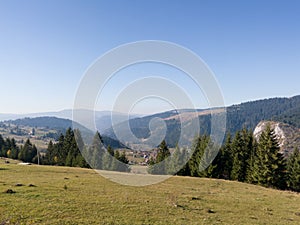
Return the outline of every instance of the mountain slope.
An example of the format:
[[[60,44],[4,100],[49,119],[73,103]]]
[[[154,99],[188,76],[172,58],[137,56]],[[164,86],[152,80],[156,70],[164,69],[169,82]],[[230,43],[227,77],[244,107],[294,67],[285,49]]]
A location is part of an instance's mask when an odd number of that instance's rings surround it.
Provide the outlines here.
[[[48,117],[53,117],[70,120],[75,120],[75,122],[82,124],[89,129],[95,131],[95,125],[97,129],[101,132],[111,127],[112,125],[111,117],[113,117],[116,122],[122,122],[128,120],[128,118],[135,118],[141,115],[132,114],[130,115],[123,113],[107,111],[98,111],[83,109],[78,109],[74,110],[70,109],[66,109],[61,111],[53,112],[29,113],[31,114],[6,114],[0,113],[0,121],[14,120],[27,118]],[[72,118],[74,114],[76,114],[76,118]],[[91,116],[94,120],[89,120]],[[95,119],[96,124],[94,124]]]
[[[153,135],[161,134],[164,130],[166,134],[165,138],[169,146],[174,147],[178,143],[182,126],[191,126],[198,120],[201,128],[200,132],[203,134],[210,134],[211,120],[211,114],[215,115],[220,112],[219,109],[213,109],[209,110],[196,110],[196,112],[192,110],[186,110],[170,111],[140,118],[137,118],[118,124],[112,128],[106,130],[104,134],[113,138],[121,137],[115,133],[122,134],[121,139],[133,144],[135,139],[128,132],[127,125],[129,122],[130,129],[133,135],[140,139],[145,140]],[[243,103],[239,105],[234,105],[227,108],[227,122],[226,127],[227,131],[233,133],[245,127],[249,129],[254,129],[259,122],[265,120],[272,120],[277,118],[277,121],[292,124],[298,128],[300,128],[300,96],[296,96],[291,98],[274,98]],[[150,121],[155,118],[161,118],[159,119],[165,123],[157,123],[157,126],[151,129],[151,125]],[[191,128],[190,132],[187,136],[184,143],[189,143],[195,134]]]
[[[144,145],[145,149],[148,146],[156,147],[162,140],[162,135],[170,147],[174,147],[179,142],[184,145],[189,145],[195,135],[195,126],[199,120],[201,127],[200,129],[202,133],[210,133],[211,114],[211,110],[173,110],[166,112],[152,115],[140,118],[135,118],[118,124],[111,128],[106,130],[103,134],[110,137],[117,139],[124,143],[126,142],[129,146],[132,145],[139,144]],[[181,130],[185,130],[185,136],[180,139]],[[218,113],[220,109],[215,109],[214,112]]]
[[[239,105],[235,105],[227,108],[227,128],[230,132],[234,132],[243,128],[244,127],[251,129],[254,129],[259,122],[263,120],[274,120],[287,123],[293,123],[289,116],[293,113],[297,112],[300,106],[300,96],[296,96],[291,98],[274,98],[256,101],[243,103]],[[299,121],[294,123],[296,127],[300,128],[300,118]],[[298,113],[298,119],[300,116]]]
[[[64,134],[69,127],[73,127],[80,130],[82,137],[87,140],[92,138],[94,136],[95,132],[88,129],[80,124],[67,119],[58,118],[54,117],[37,117],[35,118],[26,118],[14,120],[9,120],[4,122],[0,122],[0,126],[3,129],[11,129],[11,125],[21,128],[22,127],[31,128],[43,128],[47,131],[48,129],[48,135],[41,137],[36,137],[44,140],[48,140],[50,134],[53,137],[58,137],[61,133]],[[104,145],[108,146],[109,145],[114,148],[126,148],[126,146],[118,141],[113,139],[110,137],[103,136]],[[21,132],[20,136],[24,139],[28,137],[28,133]],[[52,131],[55,130],[55,133]],[[6,133],[10,133],[9,131]]]
[[[273,121],[261,121],[256,127],[254,130],[254,136],[258,141],[261,134],[266,128],[269,124],[273,130],[274,128],[274,131],[277,137],[281,150],[282,153],[286,156],[293,152],[293,151],[296,146],[300,146],[300,129],[284,123]]]

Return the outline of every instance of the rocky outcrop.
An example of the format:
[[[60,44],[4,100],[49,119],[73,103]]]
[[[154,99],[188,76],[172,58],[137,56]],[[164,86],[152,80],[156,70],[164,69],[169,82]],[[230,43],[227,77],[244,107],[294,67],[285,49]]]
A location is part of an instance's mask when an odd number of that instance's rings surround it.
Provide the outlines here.
[[[261,134],[266,128],[269,124],[274,130],[278,140],[281,151],[284,155],[284,156],[288,156],[296,147],[300,148],[300,130],[297,128],[287,124],[279,122],[273,121],[261,121],[256,127],[254,131],[254,136],[258,141]]]

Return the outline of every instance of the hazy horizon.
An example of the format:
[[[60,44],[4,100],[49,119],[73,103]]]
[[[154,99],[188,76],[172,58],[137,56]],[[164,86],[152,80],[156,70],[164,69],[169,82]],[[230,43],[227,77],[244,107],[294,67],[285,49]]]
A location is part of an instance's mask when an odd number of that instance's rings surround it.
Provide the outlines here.
[[[60,113],[65,111],[82,110],[88,110],[98,112],[113,112],[121,114],[127,114],[127,112],[112,111],[108,110],[90,109],[86,109],[82,108],[78,109],[73,109],[69,108],[68,110],[67,108],[65,109],[49,111],[28,112],[20,113],[16,113],[10,112],[12,113],[6,113],[0,112],[0,115],[25,115],[34,114],[53,113]],[[235,103],[230,105],[226,105],[225,107],[229,107],[234,105],[238,105],[243,103],[256,101],[268,99],[277,98],[292,98],[300,95],[296,94],[297,95],[287,96],[274,96],[256,99],[252,99],[252,100]],[[161,113],[174,110],[174,109],[171,108],[168,109],[160,111],[155,111],[155,108],[153,111],[146,114],[145,113],[141,113],[135,112],[131,113],[131,115],[140,115],[144,116]],[[218,107],[212,107],[210,108],[196,108],[196,110],[208,110],[213,109]],[[175,109],[176,110],[187,110],[190,108],[178,108],[180,109]]]
[[[2,35],[0,37],[0,75],[2,79],[1,94],[1,113],[26,114],[37,112],[59,111],[65,109],[72,109],[78,88],[86,72],[93,62],[108,51],[126,43],[148,40],[160,40],[177,44],[189,49],[200,57],[212,71],[223,95],[225,106],[272,97],[288,97],[300,94],[299,86],[300,80],[300,27],[298,23],[300,19],[300,2],[295,1],[285,2],[252,1],[248,2],[228,1],[224,2],[188,1],[134,1],[130,2],[120,1],[60,1],[37,1],[31,0],[25,1],[0,1],[0,27]],[[124,88],[141,77],[158,76],[178,84],[194,102],[196,108],[210,108],[206,96],[185,73],[171,67],[155,63],[148,63],[124,68],[114,74],[101,91],[95,104],[95,109],[103,111],[112,109],[116,98]],[[143,114],[150,114],[154,111],[166,111],[173,108],[168,101],[157,98],[139,102],[131,108],[132,112]]]

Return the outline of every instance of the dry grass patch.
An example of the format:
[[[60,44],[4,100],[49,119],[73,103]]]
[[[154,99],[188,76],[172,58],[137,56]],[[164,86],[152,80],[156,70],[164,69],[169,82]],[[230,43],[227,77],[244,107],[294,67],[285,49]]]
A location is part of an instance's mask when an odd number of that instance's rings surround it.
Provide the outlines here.
[[[173,177],[162,183],[145,187],[135,187],[119,185],[101,177],[94,170],[76,168],[41,166],[26,166],[0,163],[0,182],[0,224],[296,224],[300,224],[300,195],[293,193],[274,190],[241,183],[217,180],[177,177]],[[3,193],[8,189],[12,189],[17,193],[11,194]],[[16,186],[17,182],[24,186]],[[30,183],[35,187],[29,187]]]

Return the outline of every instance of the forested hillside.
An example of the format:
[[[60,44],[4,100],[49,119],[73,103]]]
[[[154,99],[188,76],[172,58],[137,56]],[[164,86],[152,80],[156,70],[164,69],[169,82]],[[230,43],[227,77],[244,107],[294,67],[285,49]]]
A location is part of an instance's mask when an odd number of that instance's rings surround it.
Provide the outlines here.
[[[244,128],[252,130],[256,127],[259,122],[263,120],[274,120],[292,125],[296,127],[300,128],[300,96],[296,96],[291,98],[274,98],[244,103],[227,107],[227,119],[226,128],[227,132],[233,133]],[[160,118],[165,122],[167,130],[165,139],[170,147],[175,147],[179,139],[182,125],[187,126],[195,121],[196,117],[190,116],[191,110],[173,111],[175,110],[166,112],[140,118],[131,119],[129,122],[132,133],[137,137],[143,139],[149,138],[151,132],[148,125],[153,118]],[[218,113],[218,109],[214,109],[210,110],[206,110],[205,113],[199,113],[198,117],[201,129],[201,134],[210,134],[211,120],[211,113]],[[126,132],[126,122],[116,125],[113,130],[112,128],[105,131],[104,134],[113,138],[116,138],[114,130],[118,130],[123,136],[124,140],[131,141],[130,136]],[[189,113],[190,118],[186,119],[181,123],[179,115],[183,115]],[[164,127],[155,127],[154,132],[159,132]],[[194,135],[192,133],[190,138],[185,140],[187,144],[191,142],[191,139]],[[203,112],[203,110],[197,110],[196,114],[199,112]]]
[[[203,177],[232,180],[261,185],[267,187],[282,189],[288,189],[300,192],[300,152],[296,147],[286,159],[280,151],[280,147],[274,130],[268,124],[266,129],[261,133],[258,140],[254,136],[251,130],[244,129],[237,132],[233,135],[228,134],[225,144],[219,149],[211,140],[207,135],[201,135],[195,138],[191,147],[187,149],[185,148],[176,147],[175,151],[171,154],[166,142],[164,140],[158,147],[156,156],[151,158],[149,164],[149,172],[153,174],[174,174],[182,176]]]
[[[227,108],[227,128],[229,132],[234,132],[245,127],[250,129],[254,129],[259,122],[263,120],[275,120],[279,122],[282,122],[293,125],[300,128],[300,96],[296,96],[291,98],[275,98],[244,103],[237,105],[232,106]]]
[[[56,142],[62,133],[63,135],[70,127],[74,127],[80,130],[81,134],[85,140],[91,139],[95,133],[82,125],[72,121],[72,120],[54,117],[50,117],[46,116],[47,117],[26,118],[14,120],[9,120],[0,122],[0,134],[5,137],[8,137],[14,134],[21,143],[28,138],[33,140],[30,141],[41,140],[47,142],[51,139]],[[118,141],[104,135],[103,139],[105,146],[109,145],[114,148],[125,148],[127,147]],[[32,130],[38,131],[42,130],[44,132],[32,132]],[[19,140],[23,140],[22,142]]]

